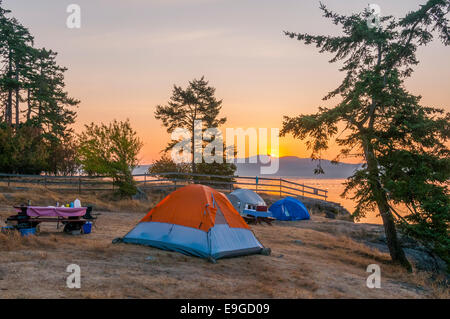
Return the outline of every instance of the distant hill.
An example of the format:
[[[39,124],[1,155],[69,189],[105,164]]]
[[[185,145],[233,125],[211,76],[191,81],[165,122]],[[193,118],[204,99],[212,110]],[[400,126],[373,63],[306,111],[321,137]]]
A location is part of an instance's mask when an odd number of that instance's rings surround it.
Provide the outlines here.
[[[143,174],[147,173],[149,168],[150,168],[151,165],[147,165],[147,164],[145,165],[140,165],[136,167],[133,171],[133,175]]]
[[[301,158],[293,156],[279,157],[279,169],[277,173],[272,175],[268,175],[266,176],[289,177],[316,178],[328,179],[326,178],[346,178],[352,175],[356,169],[360,168],[362,164],[353,164],[343,163],[333,164],[328,160],[322,160],[321,165],[325,173],[326,174],[315,175],[314,170],[317,166],[319,160],[312,160],[309,158]],[[261,176],[261,166],[268,166],[267,164],[255,163],[249,163],[249,158],[247,158],[245,163],[237,164],[237,175],[244,176]]]
[[[279,157],[279,170],[276,174],[270,175],[265,175],[263,176],[284,177],[318,178],[324,179],[331,178],[346,178],[352,175],[355,170],[361,167],[361,164],[351,164],[345,163],[333,164],[328,160],[322,160],[321,165],[325,172],[325,174],[315,175],[313,170],[317,167],[318,161],[314,161],[309,158],[301,158],[293,156]],[[268,166],[267,164],[263,164],[258,161],[257,163],[250,163],[250,159],[255,159],[255,157],[245,158],[245,163],[237,163],[237,170],[236,175],[243,176],[261,176],[261,166]],[[143,174],[148,171],[148,168],[152,165],[139,165],[133,172],[133,174]]]

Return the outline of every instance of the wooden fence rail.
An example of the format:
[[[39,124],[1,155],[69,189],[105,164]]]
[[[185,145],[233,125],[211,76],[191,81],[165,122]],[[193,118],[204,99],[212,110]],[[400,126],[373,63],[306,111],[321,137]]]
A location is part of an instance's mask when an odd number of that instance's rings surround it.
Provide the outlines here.
[[[171,188],[177,188],[192,183],[206,184],[222,190],[231,191],[237,187],[244,188],[248,188],[256,191],[277,194],[281,196],[309,197],[327,200],[328,195],[328,191],[281,178],[275,178],[252,176],[229,176],[168,172],[169,173],[147,174],[135,174],[133,177],[140,189]],[[0,186],[5,186],[26,189],[28,185],[39,185],[50,189],[82,192],[83,191],[97,191],[114,190],[114,185],[113,181],[110,177],[102,176],[67,176],[33,175],[5,174],[0,173]]]

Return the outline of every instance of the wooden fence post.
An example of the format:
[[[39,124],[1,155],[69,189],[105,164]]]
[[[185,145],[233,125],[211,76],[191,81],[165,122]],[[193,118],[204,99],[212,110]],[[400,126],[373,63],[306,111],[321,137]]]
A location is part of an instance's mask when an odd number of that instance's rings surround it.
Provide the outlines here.
[[[79,194],[81,194],[81,177],[79,177],[78,190]]]
[[[8,187],[10,187],[11,176],[8,176]]]
[[[280,182],[279,189],[280,197],[282,197],[282,180],[280,177],[279,184]]]

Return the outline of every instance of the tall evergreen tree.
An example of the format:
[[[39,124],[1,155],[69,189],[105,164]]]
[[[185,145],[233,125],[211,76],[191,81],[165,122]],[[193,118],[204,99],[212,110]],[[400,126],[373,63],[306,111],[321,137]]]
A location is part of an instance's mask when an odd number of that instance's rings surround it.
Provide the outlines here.
[[[35,68],[36,66],[36,74],[33,74],[29,99],[29,112],[36,114],[30,120],[34,123],[42,128],[47,139],[51,142],[56,142],[66,137],[73,132],[69,129],[69,125],[74,123],[77,114],[71,109],[78,105],[79,101],[69,97],[65,90],[64,73],[67,69],[56,64],[56,53],[50,50],[41,49],[36,52]]]
[[[4,121],[10,125],[14,123],[19,126],[20,116],[20,104],[21,98],[20,94],[22,78],[26,76],[27,71],[26,62],[29,57],[30,49],[33,43],[33,39],[28,30],[15,19],[8,16],[9,11],[0,7],[0,55],[3,73],[0,81],[2,89],[7,92],[5,100],[4,111]],[[13,110],[15,110],[15,119],[13,116]]]
[[[73,109],[79,104],[78,100],[71,98],[65,90],[64,73],[67,69],[58,65],[56,61],[56,53],[50,50],[33,48],[34,40],[29,31],[14,18],[10,16],[10,11],[3,8],[0,0],[0,104],[1,116],[0,121],[13,129],[4,133],[19,137],[23,135],[21,131],[39,133],[40,142],[46,146],[47,150],[39,155],[47,154],[48,159],[38,163],[46,163],[41,168],[40,172],[44,171],[58,173],[61,168],[67,173],[67,167],[74,167],[68,163],[59,165],[56,161],[48,160],[53,158],[66,158],[65,154],[71,153],[71,149],[63,149],[74,144],[67,142],[73,140],[73,132],[70,126],[75,120],[76,114]],[[19,167],[24,165],[17,165],[17,167],[11,166],[0,167],[3,169],[20,173]],[[32,158],[33,154],[22,153],[23,158]],[[5,154],[11,158],[17,158],[16,154]],[[34,152],[30,149],[25,148],[21,152]]]
[[[215,96],[215,88],[209,85],[203,76],[201,79],[190,81],[187,89],[174,85],[171,98],[166,106],[158,105],[155,112],[155,118],[161,120],[168,133],[172,133],[177,128],[183,128],[188,130],[190,134],[191,153],[192,153],[191,163],[192,173],[198,173],[195,155],[195,146],[197,143],[203,150],[203,141],[196,141],[195,130],[195,121],[203,121],[202,133],[206,128],[217,128],[226,122],[226,117],[218,117],[222,107],[222,100],[218,100]],[[176,145],[178,141],[171,141],[164,151],[169,151]],[[222,163],[221,165],[227,172],[229,169],[227,163]]]
[[[449,240],[448,234],[449,212],[449,199],[446,184],[450,176],[449,151],[445,144],[450,134],[449,122],[450,116],[440,109],[420,106],[420,98],[409,93],[404,86],[404,80],[412,74],[413,68],[418,62],[416,55],[417,48],[430,42],[435,31],[446,46],[450,43],[447,15],[450,8],[450,2],[443,0],[430,0],[418,10],[410,13],[400,20],[388,15],[380,18],[381,27],[371,28],[367,22],[371,13],[367,10],[361,13],[344,16],[331,11],[321,4],[324,16],[342,28],[343,36],[319,36],[302,33],[284,32],[287,36],[317,47],[320,51],[335,54],[329,62],[343,61],[342,71],[346,74],[343,82],[326,96],[325,100],[341,96],[341,101],[333,108],[320,107],[316,114],[285,117],[282,134],[292,133],[296,138],[309,139],[313,157],[320,157],[320,152],[328,147],[328,141],[339,133],[338,125],[344,123],[345,134],[337,137],[336,141],[342,148],[339,156],[356,155],[364,158],[364,167],[348,179],[344,196],[355,190],[357,205],[354,215],[357,219],[377,207],[382,218],[390,254],[393,261],[411,269],[397,236],[396,223],[424,242],[448,262]],[[393,206],[401,202],[409,208],[402,217]]]

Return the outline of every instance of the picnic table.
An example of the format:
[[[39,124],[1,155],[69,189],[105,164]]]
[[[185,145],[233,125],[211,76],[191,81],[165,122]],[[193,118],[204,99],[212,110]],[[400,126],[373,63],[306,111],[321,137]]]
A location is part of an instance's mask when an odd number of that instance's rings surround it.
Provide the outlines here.
[[[38,226],[43,222],[56,222],[58,229],[60,223],[64,225],[64,232],[69,233],[75,231],[80,231],[83,225],[89,221],[93,221],[96,218],[89,215],[93,207],[68,208],[70,207],[50,207],[28,206],[13,206],[18,214],[8,217],[6,220],[7,225],[12,226],[18,229],[25,228],[34,228]]]
[[[264,222],[269,225],[272,225],[272,222],[276,220],[276,219],[272,217],[258,216],[248,215],[242,216],[245,221],[249,224],[261,224]]]
[[[261,224],[264,222],[268,224],[268,225],[272,225],[272,222],[277,219],[272,217],[270,212],[269,211],[268,212],[266,207],[262,207],[266,209],[264,210],[260,210],[244,209],[243,212],[242,216],[247,223],[250,224]]]

